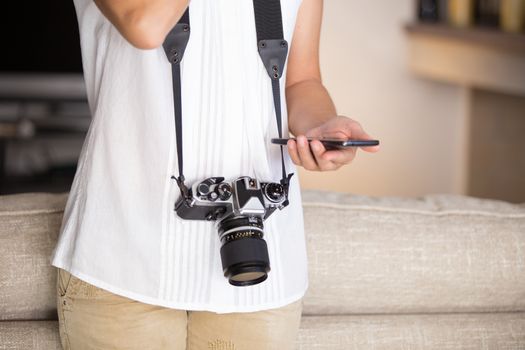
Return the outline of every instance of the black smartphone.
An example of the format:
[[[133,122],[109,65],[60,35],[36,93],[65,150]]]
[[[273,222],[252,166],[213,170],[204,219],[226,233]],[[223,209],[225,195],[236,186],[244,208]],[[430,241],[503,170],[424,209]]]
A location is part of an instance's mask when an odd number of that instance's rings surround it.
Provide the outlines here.
[[[366,147],[379,145],[380,142],[377,140],[362,140],[340,139],[333,139],[323,138],[318,140],[324,145],[327,150],[344,149],[350,147]],[[282,145],[286,145],[289,139],[295,140],[295,138],[274,138],[270,141],[274,144]],[[308,138],[308,142],[317,139],[315,138]]]

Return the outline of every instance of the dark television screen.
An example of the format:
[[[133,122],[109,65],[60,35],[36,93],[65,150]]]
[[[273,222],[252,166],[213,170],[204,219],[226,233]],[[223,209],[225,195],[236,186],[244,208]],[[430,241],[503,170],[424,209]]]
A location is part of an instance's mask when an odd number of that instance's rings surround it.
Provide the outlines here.
[[[3,2],[0,8],[0,72],[5,73],[82,73],[78,27],[73,0],[16,0]]]

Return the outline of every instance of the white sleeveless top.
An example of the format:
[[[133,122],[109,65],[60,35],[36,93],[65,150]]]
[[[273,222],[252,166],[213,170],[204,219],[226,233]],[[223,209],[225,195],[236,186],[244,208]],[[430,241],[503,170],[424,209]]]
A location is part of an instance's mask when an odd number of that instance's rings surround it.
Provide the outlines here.
[[[63,218],[59,239],[51,258],[51,264],[64,269],[86,282],[115,293],[141,302],[179,309],[225,312],[248,312],[280,307],[300,299],[307,289],[307,263],[299,182],[296,174],[291,180],[290,205],[265,221],[265,239],[268,245],[271,269],[266,282],[250,287],[233,287],[223,275],[220,254],[220,243],[214,222],[180,220],[173,209],[180,192],[171,175],[178,175],[173,106],[171,67],[162,48],[142,51],[130,45],[101,13],[92,0],[75,0],[80,32],[84,74],[89,104],[93,117],[82,150]],[[241,176],[252,176],[261,181],[280,181],[281,172],[279,147],[270,143],[270,139],[277,136],[271,84],[257,51],[253,2],[246,0],[192,0],[190,4],[191,35],[182,64],[182,83],[184,158],[184,170],[188,185],[211,176],[223,176],[229,181]],[[291,43],[297,13],[301,0],[282,0],[284,38]],[[288,131],[285,95],[282,87],[283,129]],[[294,165],[286,153],[286,164],[288,172],[295,172]],[[281,86],[286,84],[283,76]]]

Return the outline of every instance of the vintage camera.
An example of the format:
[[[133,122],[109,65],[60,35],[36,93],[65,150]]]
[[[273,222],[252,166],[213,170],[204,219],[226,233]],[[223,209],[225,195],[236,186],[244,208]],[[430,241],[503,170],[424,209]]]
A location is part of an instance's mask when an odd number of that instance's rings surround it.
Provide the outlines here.
[[[182,218],[188,220],[197,220],[216,221],[219,237],[222,244],[220,251],[224,274],[232,285],[239,286],[247,286],[257,284],[266,280],[270,267],[267,244],[263,238],[263,222],[277,209],[282,209],[288,205],[288,181],[281,183],[261,183],[253,178],[245,176],[238,178],[231,183],[225,182],[223,177],[212,177],[194,185],[185,191],[175,205],[175,211]]]

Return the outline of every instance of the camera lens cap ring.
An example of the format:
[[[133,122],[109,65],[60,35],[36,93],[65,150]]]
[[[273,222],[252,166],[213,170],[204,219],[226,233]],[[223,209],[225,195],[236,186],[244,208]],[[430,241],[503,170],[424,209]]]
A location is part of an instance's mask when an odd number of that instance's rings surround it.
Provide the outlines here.
[[[267,279],[267,274],[270,270],[268,251],[266,242],[262,239],[258,238],[244,238],[238,240],[232,241],[225,244],[221,247],[220,252],[224,275],[229,281],[229,283],[235,286],[248,286],[257,284],[262,282]]]

